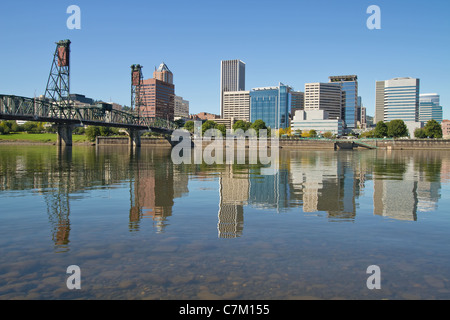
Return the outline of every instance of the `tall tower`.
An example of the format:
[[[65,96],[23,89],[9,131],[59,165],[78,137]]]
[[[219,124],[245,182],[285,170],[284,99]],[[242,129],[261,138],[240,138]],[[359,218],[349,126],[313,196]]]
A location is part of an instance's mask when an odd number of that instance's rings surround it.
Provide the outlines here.
[[[356,75],[346,75],[342,76],[329,76],[329,83],[340,83],[342,90],[342,118],[345,122],[346,128],[357,128],[357,123],[360,119],[360,109],[358,105],[358,79]]]
[[[153,78],[158,80],[172,84],[173,84],[173,74],[169,69],[165,63],[163,63],[165,62],[161,63],[157,70],[155,67],[155,70],[153,74]]]
[[[69,100],[70,90],[70,48],[71,40],[63,40],[56,43],[57,44],[51,68],[45,93],[45,97],[55,102],[57,102],[60,108],[69,107],[70,99]]]
[[[240,60],[222,60],[221,63],[221,71],[220,94],[220,104],[221,118],[223,118],[223,93],[230,91],[245,91],[245,63]]]
[[[137,113],[137,115],[139,118],[141,114],[142,100],[142,94],[143,96],[142,87],[142,82],[143,78],[142,69],[143,68],[141,65],[137,64],[138,65],[132,65],[131,68],[131,110]]]

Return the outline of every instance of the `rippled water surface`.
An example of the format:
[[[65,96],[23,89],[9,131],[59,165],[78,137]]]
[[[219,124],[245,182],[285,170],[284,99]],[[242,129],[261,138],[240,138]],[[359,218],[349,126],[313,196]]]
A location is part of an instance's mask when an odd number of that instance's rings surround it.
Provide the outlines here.
[[[53,146],[4,146],[0,148],[0,299],[304,299],[311,298],[334,299],[450,299],[450,153],[445,151],[321,151],[281,150],[278,173],[268,176],[258,165],[173,165],[169,149],[145,147],[134,153],[122,147],[76,147],[60,152]],[[69,290],[66,283],[68,277],[67,266],[78,265],[81,271],[81,290]],[[372,265],[380,266],[381,289],[369,290],[367,268]]]

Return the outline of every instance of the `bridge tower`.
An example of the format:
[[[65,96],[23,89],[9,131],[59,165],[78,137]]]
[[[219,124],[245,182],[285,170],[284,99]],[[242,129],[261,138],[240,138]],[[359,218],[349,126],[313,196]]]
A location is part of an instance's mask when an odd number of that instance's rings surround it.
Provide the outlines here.
[[[137,64],[131,66],[131,107],[132,111],[136,114],[139,120],[141,113],[141,109],[143,105],[142,103],[143,87],[142,88],[143,75],[142,70],[143,66]]]
[[[61,108],[68,107],[70,103],[70,48],[71,40],[63,40],[56,43],[57,45],[54,55],[50,72],[45,93],[45,97],[57,103]]]
[[[50,116],[69,119],[71,110],[70,109],[70,48],[71,40],[63,40],[56,43],[56,49],[54,54],[50,72],[44,97],[58,106],[56,107]],[[72,132],[73,128],[71,124],[60,123],[56,125],[58,137],[57,142],[57,146],[72,146]]]

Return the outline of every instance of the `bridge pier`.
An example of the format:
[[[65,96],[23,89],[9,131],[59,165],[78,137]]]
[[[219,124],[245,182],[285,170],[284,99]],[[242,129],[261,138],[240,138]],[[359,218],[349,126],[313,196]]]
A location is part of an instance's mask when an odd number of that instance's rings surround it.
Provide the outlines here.
[[[67,124],[58,124],[56,125],[57,133],[57,146],[60,147],[72,146],[72,139],[73,125]]]
[[[132,147],[140,148],[141,146],[141,136],[143,132],[144,131],[132,129],[128,129],[127,132],[129,136],[129,145],[132,149]]]

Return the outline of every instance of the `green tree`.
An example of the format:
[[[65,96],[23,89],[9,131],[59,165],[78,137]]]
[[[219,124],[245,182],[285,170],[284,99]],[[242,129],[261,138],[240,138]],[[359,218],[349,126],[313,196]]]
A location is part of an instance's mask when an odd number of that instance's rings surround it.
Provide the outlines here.
[[[185,121],[184,128],[187,130],[192,133],[194,132],[194,121],[190,120],[186,122]]]
[[[216,130],[217,129],[221,132],[223,137],[227,136],[226,135],[226,126],[223,124],[219,124],[216,126]]]
[[[390,137],[401,137],[408,136],[408,130],[406,125],[403,120],[399,119],[395,120],[391,120],[387,125],[388,129],[386,134]]]
[[[177,128],[181,128],[183,127],[185,123],[183,119],[178,119],[173,122],[176,124]]]
[[[100,127],[96,126],[88,126],[86,130],[85,131],[86,137],[91,141],[95,141],[96,137],[101,135]]]
[[[317,137],[317,132],[313,129],[312,128],[309,132],[309,137],[312,138]]]
[[[422,128],[416,128],[414,132],[415,139],[416,138],[420,138],[418,139],[424,138],[428,137],[427,136],[424,129]]]
[[[441,126],[436,120],[432,119],[427,122],[424,128],[425,135],[430,138],[442,138],[442,128]]]
[[[383,121],[379,121],[376,125],[376,126],[374,130],[374,136],[377,138],[382,138],[387,136],[387,132],[388,130],[387,126]]]
[[[211,120],[209,120],[205,121],[202,125],[202,135],[204,135],[207,130],[211,129],[215,129],[217,125],[217,123]]]
[[[250,127],[250,128],[255,130],[257,136],[259,137],[259,130],[263,129],[267,129],[267,127],[264,121],[260,119],[256,120],[255,120]]]
[[[252,124],[249,122],[242,120],[238,120],[233,124],[232,129],[235,130],[241,129],[245,132],[246,131],[250,128]]]

